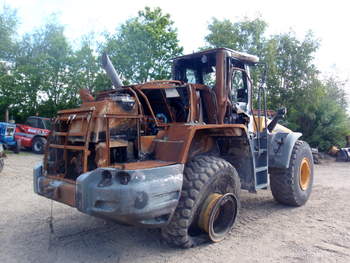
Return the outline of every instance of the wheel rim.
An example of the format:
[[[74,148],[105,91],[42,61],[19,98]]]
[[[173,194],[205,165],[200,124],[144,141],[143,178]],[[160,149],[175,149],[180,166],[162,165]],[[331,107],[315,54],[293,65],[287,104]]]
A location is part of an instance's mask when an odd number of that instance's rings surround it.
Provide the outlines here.
[[[300,174],[299,179],[300,188],[304,191],[307,189],[310,181],[311,170],[310,168],[309,159],[305,157],[304,159],[303,157],[301,164],[299,174]]]
[[[214,242],[218,242],[222,240],[231,229],[236,219],[238,202],[234,194],[231,193],[221,194],[214,193],[209,196],[204,203],[203,207],[201,211],[200,216],[198,223],[199,227],[208,233],[210,239]]]
[[[40,142],[35,142],[34,145],[34,149],[36,152],[40,152],[42,148],[42,146]]]

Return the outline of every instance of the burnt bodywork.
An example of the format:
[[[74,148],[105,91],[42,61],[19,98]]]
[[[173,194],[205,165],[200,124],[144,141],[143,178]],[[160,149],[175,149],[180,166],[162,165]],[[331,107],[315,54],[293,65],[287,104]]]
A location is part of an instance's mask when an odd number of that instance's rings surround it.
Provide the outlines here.
[[[281,135],[269,132],[263,127],[262,116],[253,117],[252,108],[252,83],[249,76],[249,66],[258,63],[257,57],[222,48],[205,51],[174,59],[173,68],[173,81],[155,81],[138,85],[120,86],[120,80],[116,76],[112,77],[115,88],[98,93],[95,98],[88,94],[81,94],[83,102],[79,108],[59,111],[49,137],[43,165],[37,166],[34,170],[34,188],[35,192],[46,197],[72,206],[85,213],[112,219],[126,224],[151,226],[161,226],[167,223],[175,210],[181,194],[183,170],[187,161],[200,154],[212,154],[220,156],[234,165],[240,177],[242,188],[253,192],[268,185],[268,166],[269,158],[275,167],[284,167],[289,159],[285,154],[291,153],[290,147],[299,136],[288,133]],[[105,56],[104,63],[108,67],[110,61]],[[115,70],[108,69],[109,74],[115,74]],[[272,148],[268,150],[268,143]]]

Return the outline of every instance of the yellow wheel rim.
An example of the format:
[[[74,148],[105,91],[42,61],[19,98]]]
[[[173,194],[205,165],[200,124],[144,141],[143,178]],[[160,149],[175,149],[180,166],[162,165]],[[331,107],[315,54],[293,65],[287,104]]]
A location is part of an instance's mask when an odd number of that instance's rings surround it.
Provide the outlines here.
[[[311,171],[310,166],[309,159],[305,157],[305,158],[302,159],[300,167],[299,176],[299,183],[302,190],[305,191],[308,187],[310,180]]]
[[[203,207],[202,211],[201,211],[198,223],[199,227],[200,227],[208,233],[209,233],[209,223],[210,215],[216,203],[223,195],[221,194],[213,193],[215,194],[211,194],[206,200]]]

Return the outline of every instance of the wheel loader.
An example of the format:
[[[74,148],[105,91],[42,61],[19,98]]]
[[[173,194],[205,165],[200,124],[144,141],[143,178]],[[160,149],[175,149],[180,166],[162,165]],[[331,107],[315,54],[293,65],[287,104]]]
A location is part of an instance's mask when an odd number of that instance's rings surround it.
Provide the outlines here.
[[[34,189],[35,193],[75,208],[86,214],[116,221],[122,224],[161,229],[162,237],[171,245],[187,248],[209,241],[218,242],[226,237],[236,221],[240,207],[240,189],[255,193],[260,190],[270,189],[276,202],[291,206],[301,206],[309,199],[313,183],[313,159],[309,145],[299,139],[302,134],[294,132],[277,123],[286,113],[285,109],[279,110],[271,120],[266,117],[266,98],[264,85],[254,89],[249,69],[260,64],[258,57],[224,48],[217,48],[174,58],[172,69],[172,80],[153,81],[141,84],[123,86],[111,62],[105,53],[102,58],[102,65],[111,79],[114,87],[92,95],[87,89],[80,92],[82,103],[79,108],[59,111],[53,122],[43,162],[34,168]],[[253,94],[257,95],[257,108],[253,109]]]

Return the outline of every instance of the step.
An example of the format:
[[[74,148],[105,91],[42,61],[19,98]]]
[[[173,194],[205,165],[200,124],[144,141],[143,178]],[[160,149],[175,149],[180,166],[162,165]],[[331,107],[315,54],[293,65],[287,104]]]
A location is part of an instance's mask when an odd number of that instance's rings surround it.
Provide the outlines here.
[[[262,166],[264,167],[258,167],[256,168],[256,172],[267,171],[268,169],[268,167],[266,166]]]

